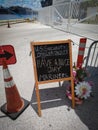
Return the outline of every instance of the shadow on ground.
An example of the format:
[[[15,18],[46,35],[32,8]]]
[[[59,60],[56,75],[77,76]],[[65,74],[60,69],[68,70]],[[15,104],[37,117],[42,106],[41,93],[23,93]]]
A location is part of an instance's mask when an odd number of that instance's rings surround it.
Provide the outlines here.
[[[56,107],[65,105],[70,106],[71,105],[71,101],[70,103],[68,99],[67,99],[65,91],[66,91],[66,86],[59,86],[58,84],[58,87],[51,88],[39,89],[40,91],[40,96],[41,104],[41,108],[42,110],[45,109]],[[37,105],[36,96],[35,87],[32,94],[31,103],[32,108],[35,110],[36,114],[37,112]]]
[[[90,81],[92,81],[94,84],[92,88],[93,95],[89,98],[86,100],[85,100],[83,104],[76,107],[75,110],[76,113],[84,124],[88,127],[89,130],[98,130],[98,67],[88,67],[87,70],[88,68],[88,72],[92,75],[85,80]]]
[[[92,88],[93,94],[92,96],[83,102],[84,103],[80,105],[76,105],[75,109],[74,110],[75,112],[83,123],[87,126],[89,130],[98,130],[98,68],[91,68],[90,66],[89,70],[91,73],[91,71],[93,72],[91,77],[90,77],[86,80],[93,81],[94,85]],[[41,105],[42,109],[46,109],[56,107],[65,105],[68,106],[68,110],[70,110],[69,108],[72,106],[71,101],[69,101],[68,97],[67,99],[65,92],[66,94],[66,87],[68,83],[66,80],[66,82],[62,82],[64,83],[60,86],[58,84],[58,87],[52,88],[40,89],[40,91]],[[35,89],[34,89],[32,94],[31,103],[32,108],[34,109],[37,114],[37,105],[36,98]]]

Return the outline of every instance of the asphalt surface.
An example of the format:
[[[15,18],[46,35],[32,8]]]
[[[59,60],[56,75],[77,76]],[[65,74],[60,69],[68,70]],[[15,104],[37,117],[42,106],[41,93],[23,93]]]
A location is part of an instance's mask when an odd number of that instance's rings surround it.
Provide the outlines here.
[[[30,102],[30,104],[22,114],[15,120],[14,121],[0,111],[0,130],[98,130],[98,81],[97,83],[98,77],[98,69],[97,67],[96,72],[91,79],[94,83],[93,90],[93,96],[83,102],[83,104],[75,106],[75,109],[72,109],[71,105],[71,101],[67,98],[65,92],[66,92],[66,88],[67,82],[62,82],[60,87],[58,82],[56,83],[51,83],[43,84],[39,86],[40,92],[42,112],[42,116],[40,117],[38,116],[37,111],[37,105],[34,85],[35,81],[34,76],[34,72],[32,58],[30,55],[31,48],[30,47],[30,42],[33,41],[40,41],[65,40],[70,39],[74,42],[74,46],[72,43],[72,50],[73,62],[76,62],[77,58],[79,41],[81,37],[60,31],[52,28],[48,26],[45,26],[39,23],[19,23],[21,24],[17,24],[11,25],[11,28],[7,28],[7,26],[1,26],[0,29],[0,46],[5,45],[11,45],[14,47],[17,60],[18,61],[14,64],[8,66],[11,73],[21,96],[25,99]],[[0,66],[0,107],[4,104],[6,103],[5,88],[3,78],[2,66]],[[88,48],[93,41],[92,41],[88,39],[87,42],[85,54],[87,56]]]

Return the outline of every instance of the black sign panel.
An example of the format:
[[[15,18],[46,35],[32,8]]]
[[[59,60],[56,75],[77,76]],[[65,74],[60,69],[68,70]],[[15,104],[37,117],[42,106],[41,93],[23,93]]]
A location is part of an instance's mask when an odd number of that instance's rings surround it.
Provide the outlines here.
[[[52,4],[52,0],[41,0],[41,5],[42,7],[51,6]]]
[[[60,44],[52,44],[38,45],[34,45],[35,60],[36,64],[37,73],[38,81],[41,82],[39,81],[53,80],[57,79],[66,78],[70,77],[70,60],[69,47],[69,43],[62,43]]]

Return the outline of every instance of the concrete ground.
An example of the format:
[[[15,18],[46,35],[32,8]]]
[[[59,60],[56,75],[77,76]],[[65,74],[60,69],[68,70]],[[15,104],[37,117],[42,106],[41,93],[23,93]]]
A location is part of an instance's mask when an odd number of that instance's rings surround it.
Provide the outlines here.
[[[17,60],[17,64],[9,65],[9,69],[12,75],[18,89],[21,96],[29,101],[30,101],[30,105],[28,107],[16,120],[12,120],[3,113],[0,110],[0,130],[54,130],[98,130],[98,125],[97,121],[98,117],[98,85],[97,81],[98,77],[96,76],[93,81],[95,82],[94,93],[94,97],[92,97],[87,100],[81,105],[76,105],[75,109],[71,109],[71,103],[72,102],[67,99],[65,94],[66,86],[65,84],[62,84],[63,87],[59,87],[59,83],[53,83],[43,84],[39,86],[40,90],[41,103],[42,107],[42,117],[39,117],[37,113],[37,108],[35,92],[34,85],[35,81],[34,78],[34,74],[32,58],[30,55],[30,42],[33,41],[46,41],[71,39],[74,43],[74,46],[72,43],[72,50],[73,62],[76,62],[78,51],[78,49],[79,41],[81,37],[60,31],[52,28],[48,26],[41,25],[40,23],[19,23],[21,24],[17,24],[11,25],[11,28],[7,28],[7,26],[1,26],[0,29],[0,46],[3,45],[11,45],[14,47]],[[6,102],[5,93],[4,83],[3,79],[2,66],[0,66],[0,107]],[[92,41],[88,39],[87,42],[86,48],[85,55],[87,54],[88,48],[93,41]]]

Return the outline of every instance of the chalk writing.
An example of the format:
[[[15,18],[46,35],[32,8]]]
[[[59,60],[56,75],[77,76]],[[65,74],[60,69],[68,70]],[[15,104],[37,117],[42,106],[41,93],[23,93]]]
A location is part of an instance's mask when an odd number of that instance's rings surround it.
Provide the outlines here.
[[[38,79],[38,81],[41,81],[50,80],[63,78],[70,77],[70,61],[69,48],[69,44],[67,43],[65,44],[61,43],[59,44],[54,44],[36,45],[34,46],[35,56],[36,64]]]

